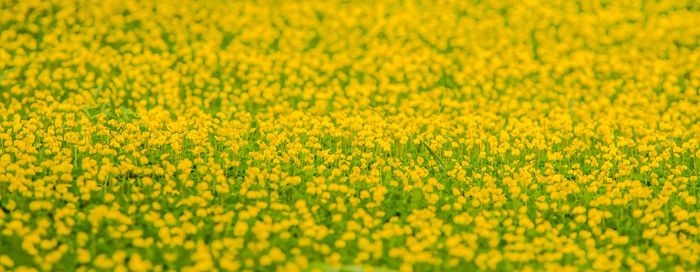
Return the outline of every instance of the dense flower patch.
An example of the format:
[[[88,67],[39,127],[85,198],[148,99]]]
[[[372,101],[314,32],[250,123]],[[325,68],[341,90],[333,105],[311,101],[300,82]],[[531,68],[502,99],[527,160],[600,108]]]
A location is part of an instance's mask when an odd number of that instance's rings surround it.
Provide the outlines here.
[[[700,5],[695,1],[453,1],[308,1],[0,0],[0,271],[301,271],[318,270],[417,271],[530,270],[595,271],[699,270],[700,264],[700,182],[698,176],[700,165]]]

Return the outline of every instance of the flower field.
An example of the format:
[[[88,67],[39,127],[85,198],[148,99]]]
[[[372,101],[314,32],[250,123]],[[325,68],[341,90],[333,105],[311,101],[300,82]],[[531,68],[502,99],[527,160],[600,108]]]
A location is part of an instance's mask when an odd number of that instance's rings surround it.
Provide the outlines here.
[[[667,0],[514,0],[349,0],[311,1],[0,0],[0,271],[505,271],[700,271],[700,2]]]

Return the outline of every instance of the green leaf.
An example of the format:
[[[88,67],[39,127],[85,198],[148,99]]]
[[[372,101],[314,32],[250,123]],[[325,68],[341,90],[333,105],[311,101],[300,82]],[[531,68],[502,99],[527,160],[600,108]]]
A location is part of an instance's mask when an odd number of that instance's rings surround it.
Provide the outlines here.
[[[0,77],[0,82],[1,82],[11,73],[15,71],[17,67],[13,67],[13,68],[9,70],[9,71],[5,73],[1,76]]]

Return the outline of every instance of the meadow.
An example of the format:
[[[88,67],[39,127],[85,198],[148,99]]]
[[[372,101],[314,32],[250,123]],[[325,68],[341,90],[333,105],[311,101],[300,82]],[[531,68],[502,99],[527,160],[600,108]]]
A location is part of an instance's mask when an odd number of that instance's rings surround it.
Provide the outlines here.
[[[560,271],[700,271],[700,103],[700,2],[691,0],[523,0],[332,0],[326,1],[118,0],[0,0],[0,271]]]

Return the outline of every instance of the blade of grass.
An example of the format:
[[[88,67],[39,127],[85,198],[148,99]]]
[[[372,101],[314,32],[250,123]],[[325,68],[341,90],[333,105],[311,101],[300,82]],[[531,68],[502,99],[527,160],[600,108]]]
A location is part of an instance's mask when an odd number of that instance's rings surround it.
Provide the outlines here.
[[[431,149],[425,142],[421,141],[421,142],[426,148],[435,160],[440,164],[444,171],[445,169],[446,171],[446,167],[444,163],[439,157],[436,152]]]
[[[440,158],[437,153],[430,148],[423,140],[419,140],[422,145],[427,149],[435,161],[440,165],[443,170],[447,169],[445,164],[444,163]],[[398,124],[392,120],[388,119],[384,113],[372,107],[370,107],[371,109],[384,117],[385,119],[394,124]]]
[[[1,82],[10,74],[16,70],[16,67],[13,67],[13,68],[9,70],[9,71],[5,73],[1,76],[0,77],[0,82]]]

